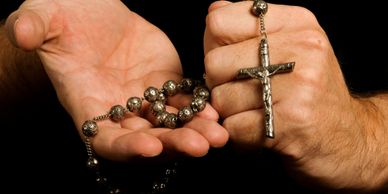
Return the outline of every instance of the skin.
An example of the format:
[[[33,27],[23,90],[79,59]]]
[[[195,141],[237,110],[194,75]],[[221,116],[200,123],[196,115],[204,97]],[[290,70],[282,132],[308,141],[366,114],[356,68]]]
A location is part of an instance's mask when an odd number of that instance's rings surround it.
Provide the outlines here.
[[[235,80],[236,73],[241,68],[259,66],[258,45],[260,39],[258,19],[249,11],[253,3],[247,1],[232,3],[225,1],[217,1],[210,6],[204,40],[207,83],[212,90],[211,103],[223,119],[223,126],[228,130],[231,140],[237,145],[252,148],[267,147],[282,155],[286,166],[292,175],[303,183],[331,192],[335,191],[364,192],[387,191],[388,179],[388,102],[388,94],[383,93],[368,97],[356,97],[348,91],[338,62],[326,35],[311,12],[301,7],[268,4],[269,8],[265,17],[265,21],[270,49],[270,60],[272,64],[296,61],[296,66],[292,73],[271,76],[275,134],[275,139],[264,138],[262,88],[259,80]]]
[[[82,137],[81,126],[85,120],[107,113],[114,104],[125,105],[128,98],[132,96],[142,97],[146,88],[150,86],[161,87],[164,82],[171,79],[178,81],[182,78],[182,70],[178,55],[173,45],[164,33],[135,13],[130,11],[120,0],[70,0],[66,1],[54,0],[26,0],[20,8],[8,17],[5,27],[12,43],[23,50],[35,50],[38,54],[45,70],[55,89],[61,103],[71,116]],[[134,157],[151,157],[159,155],[163,151],[173,151],[197,157],[205,155],[210,147],[221,147],[228,141],[228,135],[225,129],[217,123],[218,113],[209,105],[190,122],[180,128],[173,130],[165,128],[154,128],[152,124],[153,120],[146,103],[140,113],[131,113],[122,122],[115,122],[108,120],[99,123],[99,132],[92,140],[92,144],[97,154],[108,159],[120,161],[126,161]],[[192,96],[184,94],[169,98],[168,111],[172,112],[189,103]]]

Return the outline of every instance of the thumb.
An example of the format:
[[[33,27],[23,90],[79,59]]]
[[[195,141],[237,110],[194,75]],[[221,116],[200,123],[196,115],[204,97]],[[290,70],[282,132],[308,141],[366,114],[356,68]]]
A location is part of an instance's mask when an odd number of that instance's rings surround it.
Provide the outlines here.
[[[21,7],[10,15],[7,19],[5,26],[8,36],[10,40],[15,46],[20,48],[24,50],[33,50],[39,48],[47,38],[47,35],[49,31],[51,17],[47,16],[46,12],[42,10],[36,9],[32,10]]]

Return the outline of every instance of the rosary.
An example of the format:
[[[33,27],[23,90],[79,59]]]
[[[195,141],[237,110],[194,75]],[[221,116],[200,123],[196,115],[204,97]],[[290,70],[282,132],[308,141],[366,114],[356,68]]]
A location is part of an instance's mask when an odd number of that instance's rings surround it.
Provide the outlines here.
[[[96,157],[92,146],[90,140],[94,136],[98,133],[98,126],[96,122],[109,119],[115,122],[119,122],[125,118],[126,113],[131,112],[137,112],[141,109],[143,100],[149,101],[152,114],[156,117],[156,126],[161,127],[165,127],[173,129],[180,126],[185,123],[191,121],[194,115],[205,109],[207,100],[209,100],[210,93],[206,87],[201,86],[200,82],[185,78],[178,83],[172,80],[165,82],[160,90],[152,86],[145,90],[144,97],[130,97],[127,102],[126,107],[119,105],[113,106],[108,113],[94,118],[90,120],[85,121],[82,127],[88,157],[87,162],[87,167],[95,172],[97,183],[106,187],[109,194],[119,194],[124,193],[119,189],[114,187],[110,184],[108,179],[100,173],[99,166],[99,162]],[[269,48],[267,36],[264,23],[264,16],[268,9],[268,4],[262,0],[254,0],[251,11],[253,15],[257,16],[260,26],[260,37],[259,50],[260,66],[256,67],[240,69],[237,73],[236,79],[245,79],[249,78],[260,79],[262,86],[264,108],[264,125],[266,137],[275,138],[274,123],[274,119],[272,107],[272,97],[270,76],[280,73],[284,73],[291,72],[295,66],[295,62],[271,65],[269,59]],[[166,101],[168,96],[173,96],[179,92],[190,92],[193,91],[193,98],[189,106],[186,106],[180,109],[177,114],[166,112]],[[162,180],[153,184],[151,194],[161,193],[166,191],[167,185],[176,172],[176,164],[164,170]]]
[[[141,110],[143,100],[149,101],[152,113],[156,119],[156,126],[161,127],[165,127],[173,129],[178,127],[185,123],[191,121],[194,115],[205,109],[207,100],[209,99],[210,94],[207,88],[201,85],[199,81],[185,78],[181,80],[180,83],[170,80],[164,83],[161,89],[158,89],[154,87],[149,87],[145,90],[143,98],[137,97],[130,97],[126,104],[126,108],[121,105],[114,105],[107,114],[102,115],[86,121],[82,126],[82,131],[85,138],[85,144],[88,157],[87,162],[87,167],[95,172],[97,184],[105,187],[109,194],[119,194],[123,193],[121,190],[112,186],[107,177],[102,175],[99,169],[100,167],[91,144],[90,139],[98,133],[98,121],[109,119],[115,122],[119,122],[125,118],[126,113],[131,112],[137,112]],[[187,93],[191,91],[193,92],[193,98],[189,106],[186,106],[180,109],[177,114],[166,112],[166,105],[167,97],[173,96],[179,92],[183,92]],[[151,194],[164,192],[168,184],[176,173],[176,162],[171,167],[167,167],[163,172],[164,177],[160,180],[155,182],[152,186]]]

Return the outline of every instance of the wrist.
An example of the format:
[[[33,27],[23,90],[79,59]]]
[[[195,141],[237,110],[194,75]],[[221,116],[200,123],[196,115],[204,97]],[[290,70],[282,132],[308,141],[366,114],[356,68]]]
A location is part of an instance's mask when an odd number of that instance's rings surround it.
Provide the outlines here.
[[[366,97],[354,97],[356,113],[357,112],[356,116],[362,132],[361,135],[363,136],[361,139],[364,143],[360,158],[363,158],[359,162],[360,173],[360,178],[366,190],[370,191],[381,190],[384,186],[388,184],[388,144],[386,140],[388,139],[387,121],[388,111],[386,110],[388,106],[388,100],[387,96],[378,96]]]

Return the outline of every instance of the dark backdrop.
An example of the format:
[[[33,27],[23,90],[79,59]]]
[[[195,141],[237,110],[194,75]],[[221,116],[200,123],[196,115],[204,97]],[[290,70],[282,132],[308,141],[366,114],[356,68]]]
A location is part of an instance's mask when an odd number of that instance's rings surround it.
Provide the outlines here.
[[[3,180],[1,185],[4,190],[10,189],[14,193],[32,192],[45,193],[97,193],[92,176],[85,167],[85,153],[83,145],[78,136],[70,118],[58,103],[53,89],[48,87],[46,92],[39,92],[39,95],[29,96],[12,106],[10,110],[0,110],[1,114],[1,163]],[[346,79],[351,90],[358,92],[371,92],[379,90],[388,89],[388,66],[385,61],[387,40],[384,19],[385,19],[383,7],[379,1],[371,1],[361,4],[349,3],[345,5],[322,0],[305,0],[285,1],[278,0],[269,2],[299,5],[307,7],[316,14],[320,23],[326,31],[338,57]],[[258,150],[257,154],[236,152],[228,147],[211,150],[210,154],[204,158],[190,159],[179,159],[184,160],[178,168],[178,176],[172,187],[173,193],[278,193],[284,190],[300,193],[316,193],[294,182],[285,172],[278,157],[269,151],[265,150]],[[213,1],[205,0],[176,3],[171,0],[158,1],[144,0],[125,1],[130,9],[138,13],[165,31],[177,48],[184,66],[184,70],[187,77],[202,77],[203,63],[202,38],[204,30],[207,7]],[[137,191],[149,188],[153,178],[157,176],[155,171],[160,171],[160,166],[150,161],[142,161],[128,164],[105,164],[106,168],[126,185],[130,186],[132,190]],[[5,17],[20,4],[21,0],[1,0],[0,9],[1,19]],[[142,162],[148,163],[141,166]]]

